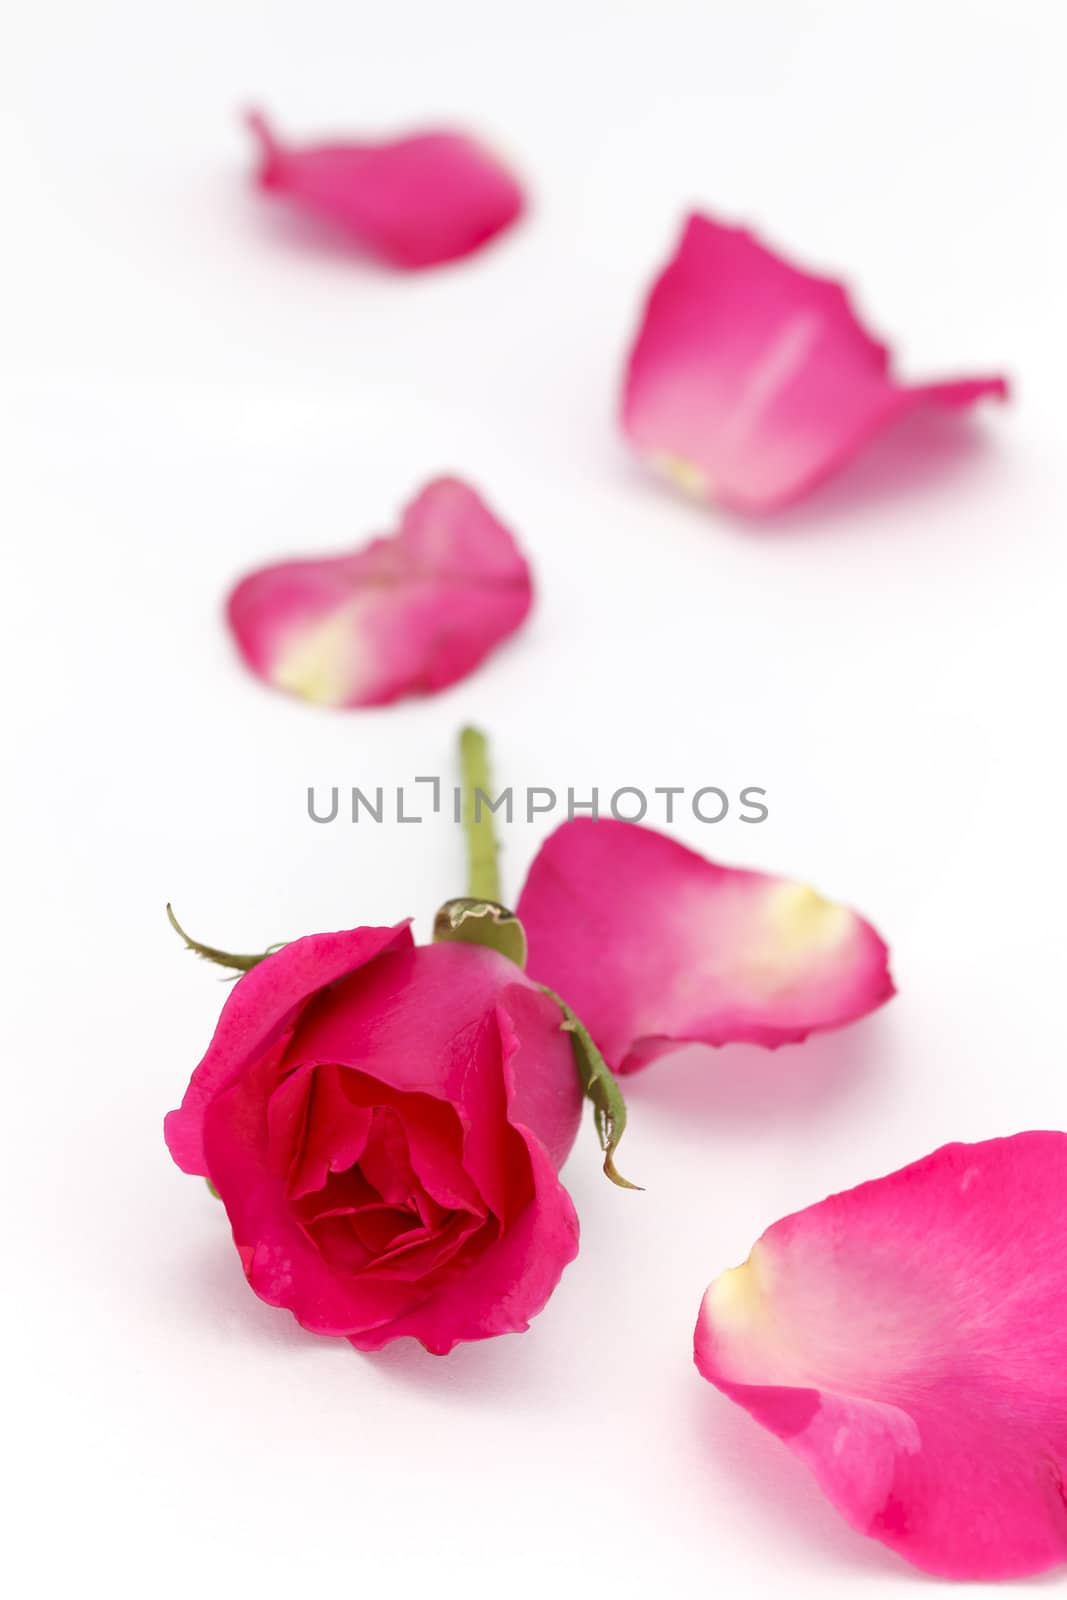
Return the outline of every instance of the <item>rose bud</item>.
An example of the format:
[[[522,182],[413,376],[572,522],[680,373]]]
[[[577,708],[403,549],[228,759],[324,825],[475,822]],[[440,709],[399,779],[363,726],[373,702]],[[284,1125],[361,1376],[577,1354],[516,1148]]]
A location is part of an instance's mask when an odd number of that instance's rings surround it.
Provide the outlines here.
[[[261,957],[232,955],[187,941],[198,954],[242,972],[181,1105],[166,1118],[166,1142],[178,1167],[207,1179],[224,1203],[248,1284],[267,1303],[286,1308],[311,1332],[346,1337],[360,1350],[375,1350],[403,1334],[415,1337],[432,1353],[447,1353],[457,1342],[522,1330],[546,1302],[578,1248],[578,1218],[557,1174],[576,1137],[583,1089],[594,1102],[608,1169],[626,1115],[619,1094],[584,1030],[564,1002],[525,976],[522,928],[485,890],[498,887],[490,816],[470,821],[472,898],[442,908],[432,945],[416,948],[407,925],[308,935]],[[481,737],[467,731],[464,756],[485,762]]]
[[[372,1350],[403,1334],[415,1335],[431,1352],[444,1353],[458,1342],[521,1329],[542,1308],[578,1246],[578,1219],[556,1172],[574,1143],[582,1091],[559,1008],[508,959],[489,949],[449,942],[417,949],[403,927],[314,935],[289,944],[244,975],[233,992],[182,1104],[166,1121],[167,1144],[181,1169],[208,1177],[225,1205],[248,1282],[263,1300],[287,1308],[311,1331],[348,1337],[359,1349]]]

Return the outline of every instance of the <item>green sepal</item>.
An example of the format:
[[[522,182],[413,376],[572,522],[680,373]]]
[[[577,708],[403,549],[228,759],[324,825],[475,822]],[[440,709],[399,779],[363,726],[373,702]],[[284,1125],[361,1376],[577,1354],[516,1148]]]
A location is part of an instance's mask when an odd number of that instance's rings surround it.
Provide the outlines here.
[[[616,1079],[585,1026],[562,998],[546,986],[540,985],[541,990],[558,1005],[564,1017],[562,1028],[570,1033],[583,1093],[593,1104],[595,1126],[604,1156],[603,1170],[606,1176],[619,1187],[640,1191],[642,1187],[629,1181],[618,1172],[614,1164],[614,1155],[626,1127],[627,1115],[624,1097]]]
[[[234,970],[235,975],[246,972],[270,955],[284,946],[284,942],[273,945],[260,954],[248,955],[233,954],[204,944],[192,939],[179,924],[170,903],[167,903],[166,912],[170,924],[182,939],[188,949],[201,958],[214,964]]]
[[[522,924],[513,912],[494,901],[465,897],[447,901],[436,914],[433,931],[433,942],[455,942],[477,945],[492,949],[510,960],[520,968],[525,968],[527,952],[526,936]]]

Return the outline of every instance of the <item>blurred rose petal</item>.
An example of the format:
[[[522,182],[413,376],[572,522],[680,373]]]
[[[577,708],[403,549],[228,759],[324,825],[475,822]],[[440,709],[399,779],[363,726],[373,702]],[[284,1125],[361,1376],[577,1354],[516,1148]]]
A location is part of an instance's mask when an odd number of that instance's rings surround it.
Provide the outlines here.
[[[363,249],[400,269],[421,269],[455,259],[477,250],[518,218],[523,209],[523,193],[516,180],[492,154],[468,137],[453,132],[431,131],[381,143],[332,142],[294,149],[280,142],[261,113],[253,112],[247,119],[259,145],[260,157],[257,179],[261,188],[282,195],[294,205],[347,231]]]
[[[528,936],[530,976],[565,994],[614,1069],[629,1073],[684,1043],[782,1045],[855,1020],[884,1003],[894,993],[885,943],[857,913],[828,901],[800,882],[717,865],[654,830],[615,820],[574,819],[553,832],[534,860],[516,910]]]
[[[918,385],[900,385],[890,373],[888,349],[870,336],[857,319],[841,284],[803,272],[763,246],[748,233],[695,214],[688,219],[676,254],[654,285],[628,366],[623,406],[623,427],[641,455],[692,495],[749,512],[772,510],[797,499],[834,472],[888,424],[919,407],[965,408],[984,396],[1007,398],[1007,381],[998,375]]]
[[[345,707],[380,705],[410,694],[436,692],[470,673],[525,618],[533,597],[529,570],[511,535],[468,485],[453,479],[439,479],[429,484],[404,512],[399,532],[348,555],[291,561],[257,570],[237,584],[228,601],[228,617],[241,652],[254,672],[276,687],[320,704]]]
[[[827,1199],[770,1226],[742,1266],[722,1274],[707,1291],[697,1324],[694,1355],[701,1374],[783,1441],[812,1470],[824,1492],[854,1529],[881,1541],[924,1570],[950,1578],[1003,1579],[1038,1572],[1067,1560],[1067,1256],[1062,1225],[1067,1203],[1067,1134],[1032,1132],[974,1144],[952,1144],[888,1176]]]

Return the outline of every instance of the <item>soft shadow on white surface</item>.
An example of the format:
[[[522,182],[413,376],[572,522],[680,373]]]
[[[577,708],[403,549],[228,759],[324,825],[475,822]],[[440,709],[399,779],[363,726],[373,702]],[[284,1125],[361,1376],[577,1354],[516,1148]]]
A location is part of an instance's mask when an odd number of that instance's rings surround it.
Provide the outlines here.
[[[435,1396],[466,1406],[474,1402],[503,1408],[506,1412],[548,1407],[560,1396],[559,1348],[550,1334],[537,1340],[535,1323],[528,1332],[458,1346],[446,1356],[429,1355],[414,1339],[404,1338],[368,1358],[385,1377],[410,1389],[432,1391]]]
[[[709,1385],[706,1404],[689,1407],[706,1471],[708,1495],[724,1509],[730,1500],[744,1500],[746,1511],[762,1505],[780,1558],[788,1559],[786,1544],[795,1548],[797,1557],[807,1554],[826,1561],[832,1570],[848,1569],[869,1579],[939,1586],[956,1592],[973,1587],[919,1570],[873,1537],[869,1539],[850,1527],[821,1492],[812,1474],[781,1442]],[[1052,1571],[996,1585],[999,1589],[1034,1588],[1062,1583],[1062,1574]],[[994,1586],[974,1583],[974,1589]]]
[[[877,1541],[867,1539],[849,1527],[823,1495],[810,1472],[780,1442],[709,1385],[705,1396],[687,1399],[706,1474],[709,1500],[718,1502],[721,1511],[733,1500],[744,1501],[746,1511],[762,1509],[768,1520],[768,1531],[779,1545],[788,1543],[839,1566],[890,1580],[926,1578]]]
[[[260,1300],[247,1285],[225,1221],[221,1215],[219,1237],[204,1248],[190,1249],[184,1263],[184,1272],[174,1280],[175,1291],[171,1314],[201,1328],[206,1325],[227,1339],[281,1347],[294,1354],[321,1349],[327,1342],[302,1328],[289,1313],[270,1306]]]
[[[925,411],[910,414],[875,437],[844,466],[794,504],[767,513],[741,513],[717,504],[708,505],[685,497],[635,462],[631,479],[643,478],[649,493],[666,494],[689,502],[694,514],[733,533],[760,537],[851,534],[869,533],[878,513],[905,505],[914,515],[922,512],[924,499],[929,506],[969,489],[972,494],[988,486],[1006,470],[1006,450],[997,437],[999,403],[987,401],[981,409],[989,414],[977,416]],[[887,536],[899,532],[897,521],[887,518]]]
[[[305,1330],[288,1311],[266,1305],[247,1286],[224,1223],[217,1244],[188,1257],[186,1274],[172,1281],[177,1285],[170,1314],[233,1342],[286,1350],[286,1355],[352,1364],[357,1379],[361,1368],[371,1368],[375,1376],[462,1406],[476,1404],[511,1412],[533,1409],[543,1410],[566,1402],[566,1384],[561,1382],[561,1351],[551,1329],[534,1322],[528,1332],[459,1345],[446,1356],[431,1355],[413,1338],[400,1339],[378,1352],[359,1352],[344,1339],[326,1337]]]
[[[913,514],[921,514],[924,498],[932,502],[976,488],[997,476],[1004,452],[996,430],[1003,421],[1000,402],[980,402],[974,415],[925,410],[915,411],[876,436],[843,468],[801,500],[773,514],[745,521],[761,534],[854,531],[859,517],[905,501]]]
[[[449,275],[463,276],[505,248],[524,231],[526,219],[520,218],[467,256],[435,264],[432,269],[404,269],[391,266],[362,245],[358,238],[341,224],[299,209],[283,196],[257,189],[251,161],[246,172],[235,168],[225,201],[233,213],[233,226],[240,226],[255,251],[270,250],[306,259],[311,277],[327,263],[351,269],[354,289],[378,283],[391,292],[446,285]],[[216,185],[212,198],[222,202],[222,185]]]
[[[686,1045],[622,1080],[628,1103],[692,1122],[747,1124],[815,1117],[833,1102],[875,1088],[897,1070],[899,1047],[887,1019],[877,1014],[855,1025],[774,1050],[739,1043],[717,1048],[698,1045]]]
[[[289,204],[284,198],[255,191],[253,177],[234,173],[233,187],[238,191],[235,209],[236,216],[247,232],[250,244],[257,249],[268,249],[306,257],[312,274],[326,262],[343,264],[351,268],[354,278],[397,278],[402,285],[406,279],[417,275],[394,271],[374,258],[356,239],[341,226],[311,215]]]

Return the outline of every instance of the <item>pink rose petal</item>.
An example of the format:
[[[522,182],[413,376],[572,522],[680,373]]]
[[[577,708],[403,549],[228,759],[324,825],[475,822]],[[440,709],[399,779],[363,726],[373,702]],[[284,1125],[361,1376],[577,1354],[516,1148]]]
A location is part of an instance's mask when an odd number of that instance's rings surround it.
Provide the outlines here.
[[[1037,1572],[1067,1560],[1067,1253],[1062,1232],[1067,1200],[1067,1134],[1031,1132],[975,1144],[950,1144],[898,1172],[820,1202],[769,1227],[743,1266],[724,1273],[707,1290],[696,1328],[695,1359],[702,1374],[780,1438],[811,1468],[824,1492],[850,1524],[930,1572],[952,1578],[1010,1578]]]
[[[496,1015],[503,1052],[505,1093],[509,1119],[523,1141],[526,1157],[512,1152],[508,1164],[532,1172],[533,1196],[520,1206],[494,1249],[484,1253],[468,1273],[413,1314],[398,1314],[390,1328],[370,1331],[353,1343],[366,1350],[378,1349],[391,1338],[414,1333],[431,1349],[447,1350],[457,1342],[523,1330],[548,1301],[564,1265],[578,1253],[578,1221],[570,1198],[557,1176],[553,1158],[543,1139],[522,1122],[516,1079],[523,1053],[535,1054],[549,1015],[545,999],[517,984],[508,988]],[[573,1095],[558,1092],[548,1121],[564,1125],[573,1140]]]
[[[893,995],[886,945],[873,928],[852,910],[828,902],[804,884],[766,874],[719,866],[652,829],[613,820],[576,819],[562,825],[543,845],[532,866],[517,907],[529,944],[528,972],[565,996],[615,1070],[630,1073],[683,1042],[748,1042],[772,1047],[856,1020]]]
[[[292,150],[278,139],[261,113],[253,112],[247,119],[259,145],[260,159],[257,181],[262,189],[283,195],[294,205],[347,231],[366,251],[401,269],[426,268],[470,254],[514,222],[523,211],[523,193],[516,180],[496,158],[469,137],[450,132],[431,131],[381,143],[336,142]]]
[[[348,707],[381,705],[410,694],[435,692],[467,675],[524,620],[533,599],[528,566],[510,534],[470,487],[455,479],[439,479],[429,484],[404,512],[399,533],[375,541],[351,555],[292,561],[258,570],[238,583],[228,601],[228,615],[238,646],[253,672],[275,686],[319,704]]]
[[[749,233],[695,214],[688,219],[677,252],[654,285],[628,366],[623,406],[623,427],[642,456],[694,495],[750,512],[772,510],[797,499],[835,471],[887,424],[918,407],[964,408],[986,395],[1006,399],[1007,381],[998,375],[919,385],[900,385],[891,375],[888,350],[859,324],[841,284],[803,272],[763,246]]]
[[[203,1121],[208,1105],[237,1081],[253,1057],[268,1050],[280,1059],[305,1005],[321,988],[372,963],[382,952],[414,946],[407,920],[392,927],[362,928],[296,940],[284,946],[284,961],[266,960],[251,968],[230,991],[208,1051],[193,1074],[180,1107],[167,1114],[164,1133],[172,1158],[185,1173],[208,1176],[203,1141]]]

